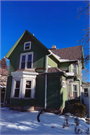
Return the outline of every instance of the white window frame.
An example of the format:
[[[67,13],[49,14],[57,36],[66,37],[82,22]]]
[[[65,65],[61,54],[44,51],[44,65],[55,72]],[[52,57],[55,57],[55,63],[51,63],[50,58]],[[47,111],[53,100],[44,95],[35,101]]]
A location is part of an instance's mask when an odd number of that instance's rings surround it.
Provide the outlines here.
[[[64,80],[62,80],[62,87],[65,88],[66,88],[66,81]]]
[[[77,99],[79,96],[79,89],[78,85],[79,87],[78,83],[73,83],[71,84],[72,92],[72,97],[74,100],[73,93],[73,85],[77,85]]]
[[[31,81],[31,89],[30,87],[31,91],[31,96],[29,97],[25,97],[25,93],[24,96],[25,99],[30,99],[32,96],[32,90],[33,80],[25,79],[25,83],[24,92],[26,89],[26,83],[27,81]]]
[[[28,52],[30,53],[22,53],[20,54],[20,58],[19,69],[21,69],[21,65],[22,57],[24,54],[26,56],[25,63],[25,69],[30,69],[26,67],[28,66],[27,65],[28,55],[32,55],[32,59],[31,68],[33,68],[33,52]]]
[[[88,94],[90,93],[84,91],[84,97],[87,98],[89,96],[85,96],[85,93]],[[88,88],[84,88],[84,90],[87,89],[88,91]]]
[[[31,41],[27,41],[29,42],[25,42],[24,45],[24,50],[27,51],[25,50],[30,50],[31,48]],[[25,45],[28,44],[29,44],[29,49],[25,49]]]
[[[73,65],[76,65],[76,72],[78,75],[78,65],[76,64],[71,64],[71,72],[74,73],[73,70]]]
[[[11,98],[16,98],[16,99],[21,97],[21,89],[22,85],[21,80],[20,78],[13,78],[12,83],[11,96]],[[20,97],[16,97],[13,95],[15,95],[16,82],[16,81],[20,81],[19,96]]]

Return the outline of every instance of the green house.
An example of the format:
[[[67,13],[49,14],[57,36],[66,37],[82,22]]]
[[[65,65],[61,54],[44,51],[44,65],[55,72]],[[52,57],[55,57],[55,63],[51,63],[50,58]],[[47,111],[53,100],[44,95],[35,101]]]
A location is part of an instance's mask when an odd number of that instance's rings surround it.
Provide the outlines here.
[[[83,50],[82,46],[77,46],[68,48],[60,49],[56,49],[56,46],[52,46],[52,48],[50,49],[46,48],[37,38],[28,31],[26,30],[5,56],[9,61],[9,67],[8,74],[6,91],[5,96],[5,101],[12,107],[18,107],[27,108],[31,107],[42,108],[48,108],[61,109],[65,107],[65,102],[72,99],[76,99],[77,100],[80,96],[80,100],[82,100],[81,94],[82,88],[81,86],[82,82],[82,69],[84,68],[83,55]]]

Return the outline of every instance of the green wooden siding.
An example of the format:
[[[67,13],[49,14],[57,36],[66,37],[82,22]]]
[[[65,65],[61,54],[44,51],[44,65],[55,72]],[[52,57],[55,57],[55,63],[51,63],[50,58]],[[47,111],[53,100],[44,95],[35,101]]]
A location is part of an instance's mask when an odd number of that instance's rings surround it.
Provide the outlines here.
[[[40,44],[38,44],[30,39],[26,40],[24,39],[29,35],[25,34],[27,35],[24,35],[23,39],[21,40],[19,44],[15,49],[11,55],[10,58],[9,75],[12,71],[13,72],[19,68],[19,64],[20,56],[21,53],[34,52],[34,56],[33,61],[34,63],[33,64],[34,68],[42,68],[40,67],[46,68],[45,61],[47,53],[47,52],[43,50],[45,49],[43,49],[38,45]],[[31,40],[31,49],[27,51],[24,51],[24,42],[30,41]]]
[[[13,106],[20,106],[22,107],[27,106],[35,106],[35,99],[11,99],[10,101],[10,105]]]
[[[12,81],[12,76],[8,76],[7,83],[8,84],[6,88],[6,93],[5,102],[6,100],[9,104],[10,100],[11,91]]]
[[[43,75],[39,75],[38,77],[37,75],[36,84],[36,106],[43,107],[44,107],[45,99],[45,76]]]
[[[59,68],[63,70],[64,66],[65,67],[69,68],[69,72],[71,72],[71,66],[70,62],[64,62],[66,63],[61,63],[59,64]]]
[[[63,101],[63,95],[64,94],[60,93],[61,89],[61,83],[60,79],[61,81],[61,76],[56,74],[50,74],[49,76],[48,74],[48,78],[47,93],[47,107],[49,108],[53,108],[60,109],[62,107]]]
[[[48,58],[48,65],[52,67],[57,67],[57,63],[54,61],[49,57]]]
[[[55,74],[48,74],[47,77],[47,108],[52,108],[59,109],[65,107],[65,102],[67,99],[67,97],[66,88],[62,88],[62,76],[57,74],[58,73],[53,73]],[[44,75],[40,75],[37,77],[36,88],[36,106],[43,107],[44,107],[45,99],[45,77]]]
[[[61,95],[63,95],[62,99],[63,99],[62,107],[60,108],[64,108],[65,107],[65,103],[68,99],[67,98],[67,86],[66,79],[63,75],[62,77],[62,82],[64,79],[65,83],[65,87],[61,87]]]
[[[19,45],[18,45],[10,56],[9,66],[8,75],[12,74],[11,73],[11,72],[15,72],[18,68],[19,70],[20,55],[21,53],[34,52],[33,63],[33,68],[45,68],[46,70],[46,57],[47,53],[46,50],[44,50],[41,46],[40,47],[38,43],[37,45],[37,43],[30,39],[26,40],[26,39],[28,35],[27,33],[26,36],[25,34],[23,38],[19,43]],[[31,49],[28,51],[24,51],[24,42],[30,41],[31,40]],[[11,90],[11,81],[8,81],[6,91],[6,93],[12,93],[10,92]],[[11,94],[7,94],[8,96],[7,95],[6,99],[10,101],[10,96],[9,96]]]

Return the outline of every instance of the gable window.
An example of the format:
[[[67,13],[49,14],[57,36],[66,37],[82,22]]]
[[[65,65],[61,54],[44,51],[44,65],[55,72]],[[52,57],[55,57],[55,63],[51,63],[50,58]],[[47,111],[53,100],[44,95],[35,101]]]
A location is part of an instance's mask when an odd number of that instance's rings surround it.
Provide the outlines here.
[[[78,97],[78,84],[74,84],[72,85],[72,89],[73,97],[74,99]]]
[[[84,96],[87,97],[88,97],[88,88],[84,88]]]
[[[77,69],[78,71],[77,66],[76,64],[72,64],[72,71],[73,73],[77,73]]]
[[[20,81],[16,81],[15,92],[14,97],[19,97],[20,85]]]
[[[25,42],[24,45],[24,50],[30,50],[31,48],[31,41],[27,42]]]
[[[20,67],[18,68],[23,69],[32,68],[33,66],[33,52],[29,52],[31,53],[25,53],[21,54],[20,59]]]
[[[30,98],[31,96],[31,81],[26,81],[25,92],[25,98]]]

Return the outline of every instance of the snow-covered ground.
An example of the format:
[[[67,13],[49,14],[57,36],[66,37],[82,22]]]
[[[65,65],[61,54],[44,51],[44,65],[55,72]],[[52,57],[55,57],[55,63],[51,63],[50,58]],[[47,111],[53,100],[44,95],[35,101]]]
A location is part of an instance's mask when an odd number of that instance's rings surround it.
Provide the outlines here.
[[[8,109],[10,108],[4,107],[2,108],[1,109],[0,124],[0,128],[1,134],[23,134],[27,135],[32,134],[60,134],[58,135],[67,134],[75,134],[74,130],[75,126],[74,119],[73,117],[69,117],[69,127],[65,127],[65,128],[62,127],[65,120],[64,117],[65,119],[64,115],[59,116],[51,113],[46,113],[46,112],[40,115],[40,122],[37,121],[37,116],[39,112],[38,111],[28,112],[22,112],[10,110]],[[90,130],[90,125],[86,123],[84,119],[79,119],[80,121],[79,120],[80,124],[79,127],[83,129],[83,133],[81,134],[85,134],[85,130],[89,127]]]

